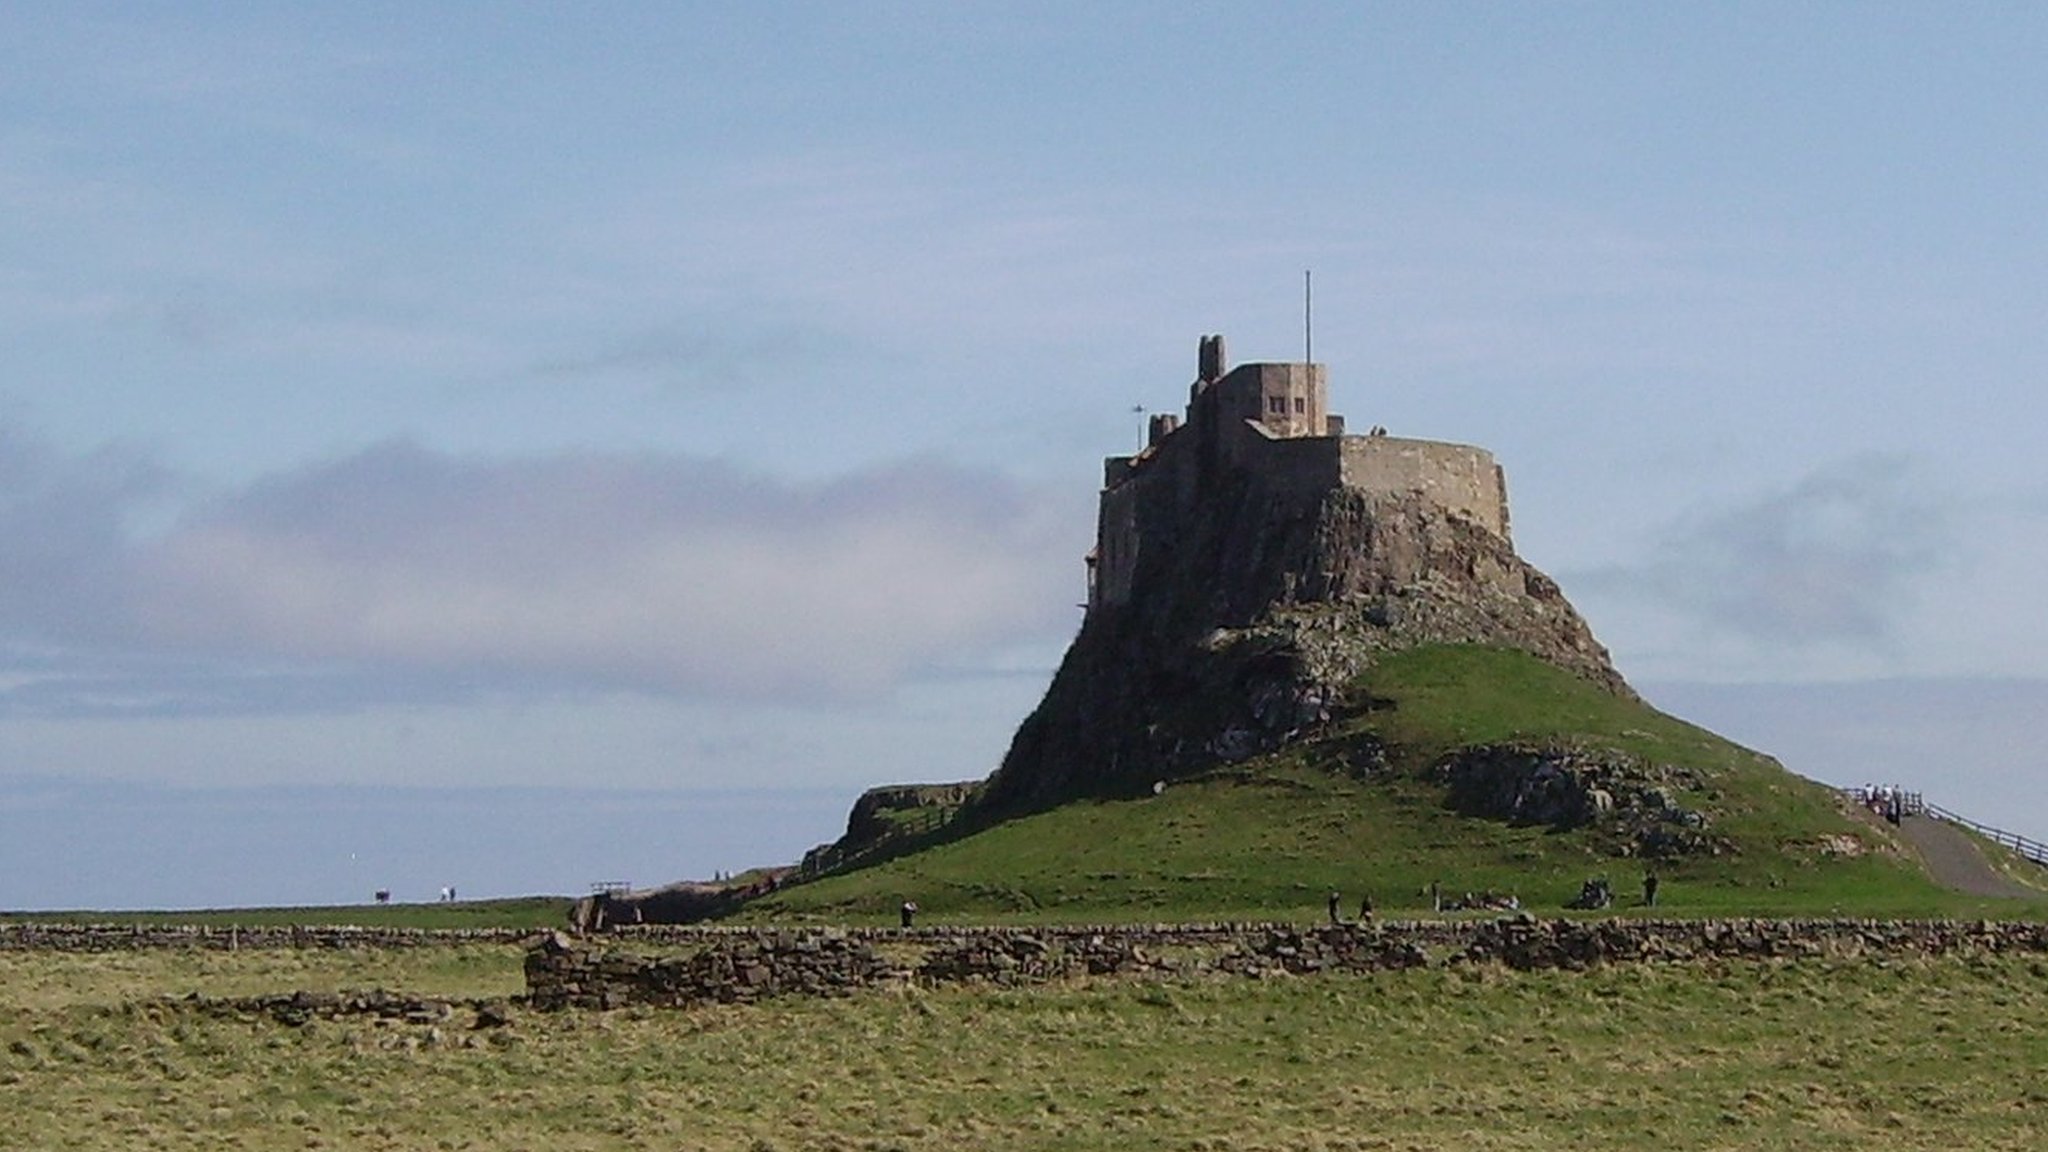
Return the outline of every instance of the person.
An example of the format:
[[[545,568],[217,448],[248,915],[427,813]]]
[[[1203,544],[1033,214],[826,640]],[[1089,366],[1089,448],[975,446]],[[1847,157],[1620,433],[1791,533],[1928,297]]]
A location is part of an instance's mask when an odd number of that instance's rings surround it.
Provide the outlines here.
[[[1359,913],[1360,921],[1370,921],[1374,914],[1372,895],[1368,892],[1362,898]]]
[[[1643,894],[1645,906],[1655,907],[1659,883],[1658,877],[1652,872],[1647,872],[1643,880]]]
[[[1328,915],[1330,923],[1335,924],[1341,923],[1340,904],[1340,893],[1333,889],[1328,894],[1327,903]]]
[[[900,920],[902,928],[909,928],[913,926],[914,918],[918,910],[918,905],[913,901],[906,900],[902,904],[900,910]]]

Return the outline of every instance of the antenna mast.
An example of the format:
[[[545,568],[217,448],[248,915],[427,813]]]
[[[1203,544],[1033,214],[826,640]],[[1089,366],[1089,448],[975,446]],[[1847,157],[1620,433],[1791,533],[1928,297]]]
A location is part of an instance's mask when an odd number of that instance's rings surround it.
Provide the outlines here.
[[[1304,364],[1313,364],[1312,323],[1312,274],[1310,270],[1304,270]]]

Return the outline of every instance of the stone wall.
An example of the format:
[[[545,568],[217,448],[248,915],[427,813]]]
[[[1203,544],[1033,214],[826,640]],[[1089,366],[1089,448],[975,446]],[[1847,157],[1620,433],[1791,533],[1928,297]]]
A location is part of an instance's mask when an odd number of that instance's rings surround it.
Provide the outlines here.
[[[1504,475],[1489,451],[1474,446],[1382,436],[1348,436],[1341,440],[1341,483],[1348,487],[1375,492],[1418,492],[1438,506],[1460,513],[1504,539],[1511,539]]]
[[[529,1004],[547,1008],[747,1002],[780,994],[836,995],[867,987],[964,983],[1031,984],[1082,976],[1254,977],[1388,971],[1462,964],[1497,964],[1520,970],[1588,968],[1607,964],[1801,960],[2001,953],[2048,954],[2048,924],[2035,922],[1822,920],[1543,920],[1521,916],[1491,921],[1432,921],[1315,927],[1225,924],[1008,929],[726,930],[648,929],[641,941],[696,945],[693,951],[658,956],[551,936],[530,951],[525,962]]]
[[[0,923],[0,951],[36,950],[70,952],[99,952],[178,948],[217,950],[260,949],[389,949],[447,946],[453,944],[517,944],[533,941],[539,933],[536,929],[424,929],[336,926],[291,927],[287,926],[229,927],[159,925],[44,923],[17,921]]]
[[[1257,478],[1258,483],[1275,496],[1307,500],[1343,485],[1342,464],[1346,445],[1356,438],[1325,436],[1293,438],[1280,435],[1262,425],[1250,422],[1239,422],[1222,430],[1218,441],[1229,465]]]
[[[1297,362],[1252,362],[1232,367],[1223,377],[1205,386],[1197,383],[1188,408],[1188,423],[1198,420],[1220,424],[1254,422],[1283,437],[1325,436],[1327,411],[1327,366]]]
[[[443,930],[375,928],[226,928],[0,923],[0,949],[68,952],[257,948],[364,949],[526,943],[527,1003],[543,1009],[743,1003],[780,995],[830,996],[879,987],[957,984],[1026,985],[1080,977],[1249,978],[1487,964],[1522,970],[1575,970],[1614,964],[1785,961],[2016,953],[2048,956],[2048,923],[2021,921],[1539,919],[1526,915],[1492,920],[1438,920],[1316,926],[1234,923],[1017,928],[805,929],[657,926],[628,929],[597,942],[523,929]],[[228,1010],[285,1016],[447,1012],[388,993],[296,994],[226,1003]]]

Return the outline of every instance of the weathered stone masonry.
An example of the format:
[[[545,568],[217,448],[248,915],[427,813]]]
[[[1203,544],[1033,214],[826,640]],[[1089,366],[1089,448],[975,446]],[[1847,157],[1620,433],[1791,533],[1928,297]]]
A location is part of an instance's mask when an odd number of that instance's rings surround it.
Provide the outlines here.
[[[1510,533],[1504,473],[1487,450],[1466,445],[1393,437],[1377,429],[1369,435],[1346,435],[1343,417],[1329,413],[1326,367],[1316,363],[1247,363],[1227,370],[1221,336],[1204,337],[1185,420],[1164,414],[1151,419],[1147,446],[1136,455],[1109,458],[1105,463],[1096,548],[1090,557],[1090,605],[1120,605],[1132,596],[1139,555],[1149,549],[1173,549],[1178,541],[1158,535],[1159,509],[1200,505],[1226,474],[1250,476],[1275,497],[1311,498],[1336,490],[1417,495],[1433,506],[1458,514],[1506,541]]]
[[[1287,925],[1189,925],[1005,929],[649,931],[645,939],[699,943],[700,951],[659,957],[551,938],[529,952],[526,963],[528,1002],[537,1008],[612,1008],[641,1003],[665,1006],[744,1002],[782,995],[835,995],[875,986],[961,983],[1032,984],[1079,976],[1250,977],[1391,971],[1444,965],[1497,964],[1519,970],[1580,969],[1609,964],[1795,960],[2003,953],[2048,954],[2048,923],[1988,921],[1756,920],[1541,920],[1520,917],[1489,921],[1435,921],[1305,928]]]
[[[1019,928],[817,929],[650,927],[623,930],[611,947],[526,929],[448,930],[349,928],[224,928],[0,923],[0,950],[71,952],[251,948],[364,949],[526,943],[526,1003],[544,1009],[744,1003],[777,996],[850,994],[866,988],[955,984],[1025,985],[1072,978],[1254,978],[1489,964],[1520,970],[1576,970],[1612,964],[1787,961],[2001,954],[2048,955],[2048,922],[2005,921],[1537,919],[1523,916],[1485,921],[1418,921],[1326,926],[1233,923]],[[269,1015],[290,1024],[321,1016],[374,1015],[432,1022],[467,1006],[481,1028],[504,1022],[496,1001],[435,1001],[384,993],[299,993],[203,1004],[209,1011]]]
[[[338,926],[186,926],[172,925],[41,923],[18,921],[0,923],[0,951],[112,952],[175,948],[231,951],[242,949],[390,949],[447,946],[457,944],[519,944],[535,938],[535,929],[421,929]]]

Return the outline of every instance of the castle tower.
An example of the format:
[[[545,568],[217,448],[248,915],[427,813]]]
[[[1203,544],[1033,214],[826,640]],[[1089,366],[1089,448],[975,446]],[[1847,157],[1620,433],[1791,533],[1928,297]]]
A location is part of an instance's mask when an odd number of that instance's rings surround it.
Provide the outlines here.
[[[1120,604],[1131,598],[1143,554],[1171,554],[1180,546],[1175,532],[1159,529],[1185,509],[1227,498],[1232,485],[1256,484],[1270,499],[1309,502],[1341,489],[1380,494],[1414,494],[1507,540],[1509,528],[1504,474],[1488,452],[1470,446],[1389,436],[1377,428],[1372,436],[1347,435],[1343,418],[1329,412],[1326,366],[1301,362],[1257,362],[1229,367],[1221,335],[1204,335],[1199,344],[1198,369],[1184,420],[1162,412],[1149,418],[1145,446],[1135,455],[1106,458],[1096,548],[1089,554],[1089,608]]]

